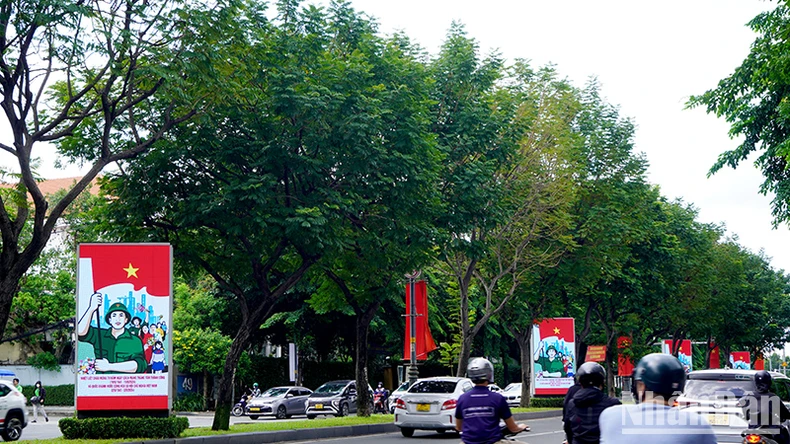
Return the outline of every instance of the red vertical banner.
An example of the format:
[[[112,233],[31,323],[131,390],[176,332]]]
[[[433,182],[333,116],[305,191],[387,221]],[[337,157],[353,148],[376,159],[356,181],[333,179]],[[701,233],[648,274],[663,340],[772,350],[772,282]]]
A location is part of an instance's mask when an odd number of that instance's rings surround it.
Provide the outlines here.
[[[416,356],[417,360],[427,360],[428,353],[436,349],[437,347],[430,331],[428,319],[427,284],[422,280],[415,282],[415,307],[416,313],[415,334]],[[410,340],[410,334],[411,322],[414,317],[411,316],[411,303],[410,284],[406,284],[406,323],[404,347],[404,360],[409,360],[411,355]]]
[[[573,318],[550,318],[534,324],[532,338],[533,362],[533,369],[532,374],[534,382],[533,386],[535,395],[564,395],[574,383],[573,377],[576,369],[575,342],[575,326]]]
[[[721,368],[720,355],[720,351],[718,346],[711,343],[708,347],[712,346],[710,353],[709,368],[714,369]]]
[[[742,351],[740,352],[731,352],[729,357],[730,367],[733,369],[751,369],[750,352]]]
[[[622,336],[618,338],[617,346],[618,350],[618,376],[631,377],[634,367],[633,361],[630,357],[626,356],[624,352],[629,351],[632,343],[632,339],[626,336]]]
[[[761,355],[757,355],[755,360],[754,367],[755,370],[765,370],[765,362],[762,355],[760,354]]]

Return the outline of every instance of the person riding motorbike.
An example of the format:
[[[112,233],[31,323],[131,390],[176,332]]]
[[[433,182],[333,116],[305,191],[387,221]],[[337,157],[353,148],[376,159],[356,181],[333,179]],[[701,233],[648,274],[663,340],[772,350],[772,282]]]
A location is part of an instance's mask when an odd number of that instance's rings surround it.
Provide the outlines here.
[[[387,400],[389,396],[389,391],[384,387],[382,382],[379,382],[377,387],[374,391],[374,413],[377,412],[386,413],[387,409]]]
[[[756,391],[752,396],[746,396],[739,399],[738,406],[743,409],[744,416],[749,424],[749,429],[762,429],[774,440],[781,444],[790,444],[790,434],[787,429],[782,423],[790,418],[790,412],[778,396],[771,392],[772,384],[772,377],[769,372],[762,370],[754,374],[753,379]]]
[[[600,440],[599,418],[603,411],[612,406],[621,404],[619,400],[604,394],[603,390],[606,373],[604,368],[596,362],[586,362],[579,367],[577,374],[578,381],[582,388],[576,392],[568,403],[566,411],[566,416],[571,429],[568,438],[568,444],[598,444]]]
[[[508,406],[505,397],[489,390],[488,385],[494,382],[494,369],[492,363],[484,358],[473,358],[467,366],[467,376],[476,386],[460,396],[457,402],[455,415],[456,419],[456,428],[462,435],[462,441],[466,444],[497,443],[521,443],[517,441],[506,441],[502,440],[503,431],[500,427],[500,420],[504,420],[507,430],[514,434],[530,429],[525,425],[516,423]]]
[[[252,388],[250,391],[251,398],[252,397],[258,397],[261,395],[261,391],[257,382],[255,383],[254,383]]]
[[[674,397],[683,392],[686,380],[685,369],[678,359],[669,354],[653,353],[643,357],[636,366],[634,374],[637,405],[626,406],[618,405],[608,408],[601,413],[599,423],[601,441],[610,444],[656,444],[670,442],[677,444],[715,444],[717,441],[712,428],[702,416],[697,413],[671,407]]]

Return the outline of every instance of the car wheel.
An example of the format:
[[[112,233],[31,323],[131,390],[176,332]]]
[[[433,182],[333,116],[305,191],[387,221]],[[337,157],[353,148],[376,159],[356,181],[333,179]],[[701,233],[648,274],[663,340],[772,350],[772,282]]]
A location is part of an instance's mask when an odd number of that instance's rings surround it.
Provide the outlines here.
[[[19,417],[13,416],[15,417],[11,417],[6,421],[5,428],[1,434],[4,441],[14,441],[18,440],[21,436],[23,427],[22,421]]]
[[[259,415],[250,415],[249,418],[253,420],[257,420],[259,417]]]
[[[439,429],[438,431],[437,429],[437,433],[442,434],[446,433],[447,430],[443,429]]]
[[[312,420],[316,418],[316,415],[307,415],[307,419]]]
[[[341,403],[340,413],[339,411],[338,416],[343,417],[348,415],[349,413],[349,408],[348,404],[344,403],[342,405]]]
[[[414,431],[416,431],[412,428],[401,428],[401,432],[404,437],[411,437],[414,435]]]
[[[286,408],[284,405],[280,405],[277,410],[276,417],[278,419],[285,419],[287,415],[286,412]]]

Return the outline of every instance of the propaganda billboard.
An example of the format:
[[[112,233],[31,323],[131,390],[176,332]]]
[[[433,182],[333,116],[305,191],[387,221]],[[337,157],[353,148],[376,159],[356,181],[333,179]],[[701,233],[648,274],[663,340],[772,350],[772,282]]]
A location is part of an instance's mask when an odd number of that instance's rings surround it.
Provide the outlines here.
[[[81,244],[78,248],[77,283],[76,366],[76,408],[78,412],[102,410],[170,410],[170,400],[172,357],[171,333],[172,319],[172,250],[170,244]]]
[[[684,367],[686,374],[693,370],[692,351],[692,345],[690,340],[686,339],[686,340],[679,341],[679,345],[677,345],[677,357],[678,359]],[[673,354],[672,352],[673,340],[669,339],[662,342],[662,353],[669,354]]]
[[[730,368],[735,369],[743,369],[747,370],[751,369],[751,365],[750,354],[748,351],[739,351],[737,352],[730,352],[729,358]]]
[[[533,324],[532,344],[533,356],[532,366],[533,390],[533,395],[564,395],[574,383],[574,376],[576,367],[575,340],[575,326],[573,318],[549,318]]]

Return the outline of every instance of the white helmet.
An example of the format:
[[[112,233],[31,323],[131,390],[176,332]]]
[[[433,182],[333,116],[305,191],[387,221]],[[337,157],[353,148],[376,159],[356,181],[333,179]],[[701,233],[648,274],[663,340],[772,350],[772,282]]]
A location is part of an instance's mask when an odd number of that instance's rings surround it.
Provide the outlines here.
[[[494,368],[491,362],[484,358],[474,358],[469,363],[467,367],[467,377],[471,379],[474,382],[488,381],[490,383],[494,381]]]

